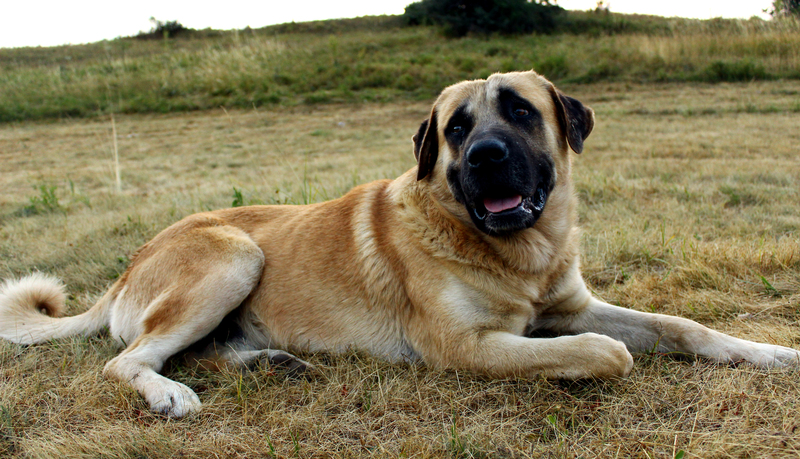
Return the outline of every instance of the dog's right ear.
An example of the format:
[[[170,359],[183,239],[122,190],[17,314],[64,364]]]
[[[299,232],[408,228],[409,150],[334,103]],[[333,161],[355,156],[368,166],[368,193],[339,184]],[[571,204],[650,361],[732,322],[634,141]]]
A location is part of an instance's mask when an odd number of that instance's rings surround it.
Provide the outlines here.
[[[429,119],[425,120],[420,126],[417,133],[412,138],[414,145],[414,154],[418,164],[418,169],[417,180],[421,180],[431,173],[435,165],[438,155],[438,145],[437,122],[436,111],[433,110]]]

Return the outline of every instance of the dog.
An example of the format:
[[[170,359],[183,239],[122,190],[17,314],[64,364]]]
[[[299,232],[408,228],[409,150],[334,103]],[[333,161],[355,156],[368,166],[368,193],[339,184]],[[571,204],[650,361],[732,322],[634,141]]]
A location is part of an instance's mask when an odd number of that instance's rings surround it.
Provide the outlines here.
[[[581,277],[575,194],[571,182],[572,153],[580,154],[594,126],[594,111],[563,93],[534,71],[490,75],[489,79],[462,82],[444,89],[412,140],[417,165],[398,178],[360,185],[337,200],[302,206],[250,206],[193,214],[165,229],[137,251],[124,273],[88,312],[60,319],[65,304],[62,284],[40,273],[5,283],[0,294],[0,337],[26,345],[72,335],[91,335],[105,328],[125,349],[105,365],[104,375],[136,388],[155,412],[178,418],[201,410],[201,401],[189,387],[158,374],[167,359],[190,348],[198,361],[231,368],[245,368],[261,361],[297,372],[314,368],[291,353],[363,351],[390,361],[419,361],[436,368],[463,369],[493,377],[602,378],[626,377],[634,364],[630,352],[656,351],[692,354],[722,363],[744,361],[763,368],[799,365],[800,355],[795,349],[734,338],[683,318],[639,312],[607,304],[593,297]],[[554,337],[531,337],[546,332]]]

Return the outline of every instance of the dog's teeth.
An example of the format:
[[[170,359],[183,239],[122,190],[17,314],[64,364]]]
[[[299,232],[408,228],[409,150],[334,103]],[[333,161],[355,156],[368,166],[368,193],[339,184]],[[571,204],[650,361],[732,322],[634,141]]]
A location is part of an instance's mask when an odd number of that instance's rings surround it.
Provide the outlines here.
[[[531,198],[525,198],[520,206],[519,206],[521,210],[525,211],[525,212],[530,214],[532,213],[531,206],[532,208],[532,203]]]
[[[543,188],[539,187],[536,191],[535,195],[532,200],[532,204],[534,208],[538,211],[542,210],[545,204],[546,200],[546,194]]]

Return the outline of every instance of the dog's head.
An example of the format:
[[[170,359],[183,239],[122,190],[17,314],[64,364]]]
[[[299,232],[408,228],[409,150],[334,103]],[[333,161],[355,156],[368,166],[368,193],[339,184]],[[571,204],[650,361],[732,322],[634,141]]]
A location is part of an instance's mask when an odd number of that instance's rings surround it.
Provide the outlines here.
[[[531,71],[492,75],[486,80],[466,81],[445,89],[434,104],[430,117],[423,122],[414,138],[414,150],[418,163],[418,179],[447,184],[449,191],[477,228],[488,235],[505,235],[532,227],[542,214],[559,178],[558,173],[569,161],[569,148],[579,154],[594,125],[594,112],[576,100],[562,94],[546,79]]]

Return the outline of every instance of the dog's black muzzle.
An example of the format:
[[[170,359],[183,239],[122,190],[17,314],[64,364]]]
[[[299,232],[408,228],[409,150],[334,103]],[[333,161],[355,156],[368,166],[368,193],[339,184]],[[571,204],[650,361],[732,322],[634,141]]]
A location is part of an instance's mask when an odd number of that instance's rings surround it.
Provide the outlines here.
[[[482,231],[491,235],[504,235],[532,227],[543,212],[549,195],[555,184],[554,162],[548,153],[534,150],[519,134],[502,130],[492,130],[474,134],[467,142],[462,161],[457,170],[448,171],[448,179],[453,187],[461,190],[456,195],[468,211],[473,222]]]

